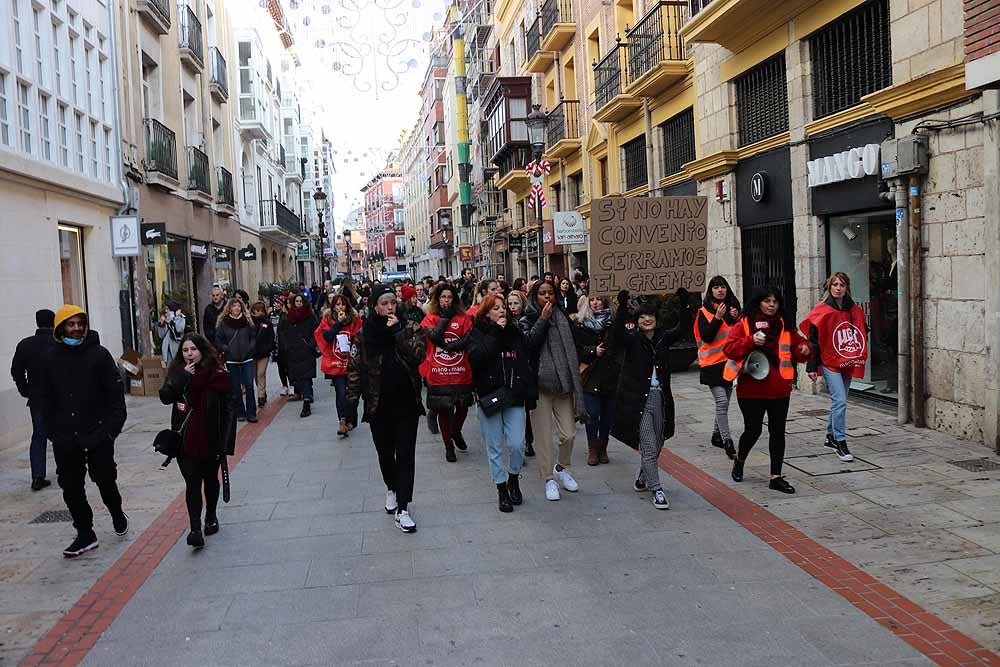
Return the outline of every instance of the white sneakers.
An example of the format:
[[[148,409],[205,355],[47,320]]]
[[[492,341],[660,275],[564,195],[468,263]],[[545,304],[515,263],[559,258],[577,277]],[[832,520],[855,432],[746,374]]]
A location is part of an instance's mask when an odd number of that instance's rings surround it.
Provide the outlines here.
[[[416,525],[407,510],[400,510],[396,512],[395,518],[395,522],[402,532],[407,533],[413,533],[417,530]]]
[[[545,495],[547,500],[552,501],[556,501],[560,500],[560,494],[558,485],[555,480],[546,480],[545,489]]]
[[[571,492],[578,492],[579,486],[575,479],[573,478],[568,469],[564,468],[561,470],[554,466],[553,474],[565,490]]]
[[[658,489],[653,493],[652,503],[656,509],[665,510],[669,509],[669,502],[665,494],[662,489]]]
[[[397,499],[396,495],[394,491],[388,490],[386,494],[385,509],[386,513],[390,514],[395,513],[398,507]]]

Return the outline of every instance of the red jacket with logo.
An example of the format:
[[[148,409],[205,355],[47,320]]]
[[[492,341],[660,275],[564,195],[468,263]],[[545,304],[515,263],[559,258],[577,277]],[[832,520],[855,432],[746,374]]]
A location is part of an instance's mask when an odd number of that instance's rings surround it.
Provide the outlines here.
[[[466,350],[450,351],[440,348],[427,336],[426,345],[427,350],[425,359],[419,368],[421,376],[425,378],[428,384],[434,386],[471,385],[473,380],[471,367]],[[465,337],[473,326],[473,317],[467,313],[453,316],[447,326],[444,335],[446,341],[456,341]],[[421,327],[426,331],[432,330],[439,324],[441,317],[436,314],[427,314],[421,323]]]
[[[864,313],[860,306],[852,302],[845,301],[841,310],[828,299],[815,307],[799,326],[803,331],[810,332],[819,349],[819,362],[826,368],[836,372],[849,373],[855,378],[862,378],[865,373],[865,367],[868,355],[867,325]]]

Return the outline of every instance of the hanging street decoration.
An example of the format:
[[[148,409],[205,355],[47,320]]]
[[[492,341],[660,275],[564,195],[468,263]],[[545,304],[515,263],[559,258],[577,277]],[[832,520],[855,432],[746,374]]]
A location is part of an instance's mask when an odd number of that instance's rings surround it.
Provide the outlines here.
[[[524,169],[531,183],[531,187],[528,199],[532,206],[538,209],[546,207],[547,203],[544,191],[544,180],[545,176],[551,173],[551,164],[547,160],[541,159],[542,160],[529,162]]]

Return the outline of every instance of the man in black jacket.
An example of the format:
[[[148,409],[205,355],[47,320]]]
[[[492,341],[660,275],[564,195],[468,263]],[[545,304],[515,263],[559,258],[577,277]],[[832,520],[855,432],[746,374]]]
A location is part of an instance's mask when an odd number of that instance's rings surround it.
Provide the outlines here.
[[[27,399],[32,421],[32,434],[30,444],[30,462],[32,478],[31,488],[35,492],[52,484],[46,479],[46,460],[47,440],[41,404],[42,392],[42,375],[44,359],[53,342],[52,336],[55,313],[47,308],[36,311],[35,318],[37,328],[35,334],[20,341],[16,348],[12,362],[11,374],[21,396]]]
[[[42,400],[45,424],[53,446],[59,484],[78,536],[62,553],[69,559],[99,546],[93,528],[93,512],[86,498],[85,477],[89,473],[111,515],[115,532],[123,536],[128,530],[128,518],[122,509],[122,499],[116,483],[117,473],[114,458],[114,441],[120,433],[127,417],[123,383],[114,359],[100,344],[96,333],[90,330],[87,314],[78,306],[64,305],[56,314],[54,320],[54,344],[44,359]]]
[[[216,330],[217,322],[223,310],[224,302],[224,295],[220,286],[214,286],[211,291],[211,302],[207,304],[203,312],[202,329],[202,333],[209,341],[214,343]]]

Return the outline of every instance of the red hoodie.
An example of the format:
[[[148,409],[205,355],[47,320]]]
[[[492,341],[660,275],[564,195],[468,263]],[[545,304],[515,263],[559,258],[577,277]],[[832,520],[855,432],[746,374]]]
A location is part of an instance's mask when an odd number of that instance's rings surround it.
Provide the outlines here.
[[[777,363],[771,363],[768,376],[761,380],[756,380],[748,375],[740,375],[737,384],[737,397],[752,399],[777,399],[790,397],[793,382],[781,377]],[[742,324],[731,327],[729,337],[724,347],[724,354],[730,359],[742,362],[753,350],[758,349],[751,335],[747,335]],[[809,342],[794,329],[791,333],[792,358],[794,363],[804,363],[811,355],[800,355],[798,348],[801,342]],[[773,359],[777,359],[777,349],[769,356]]]

